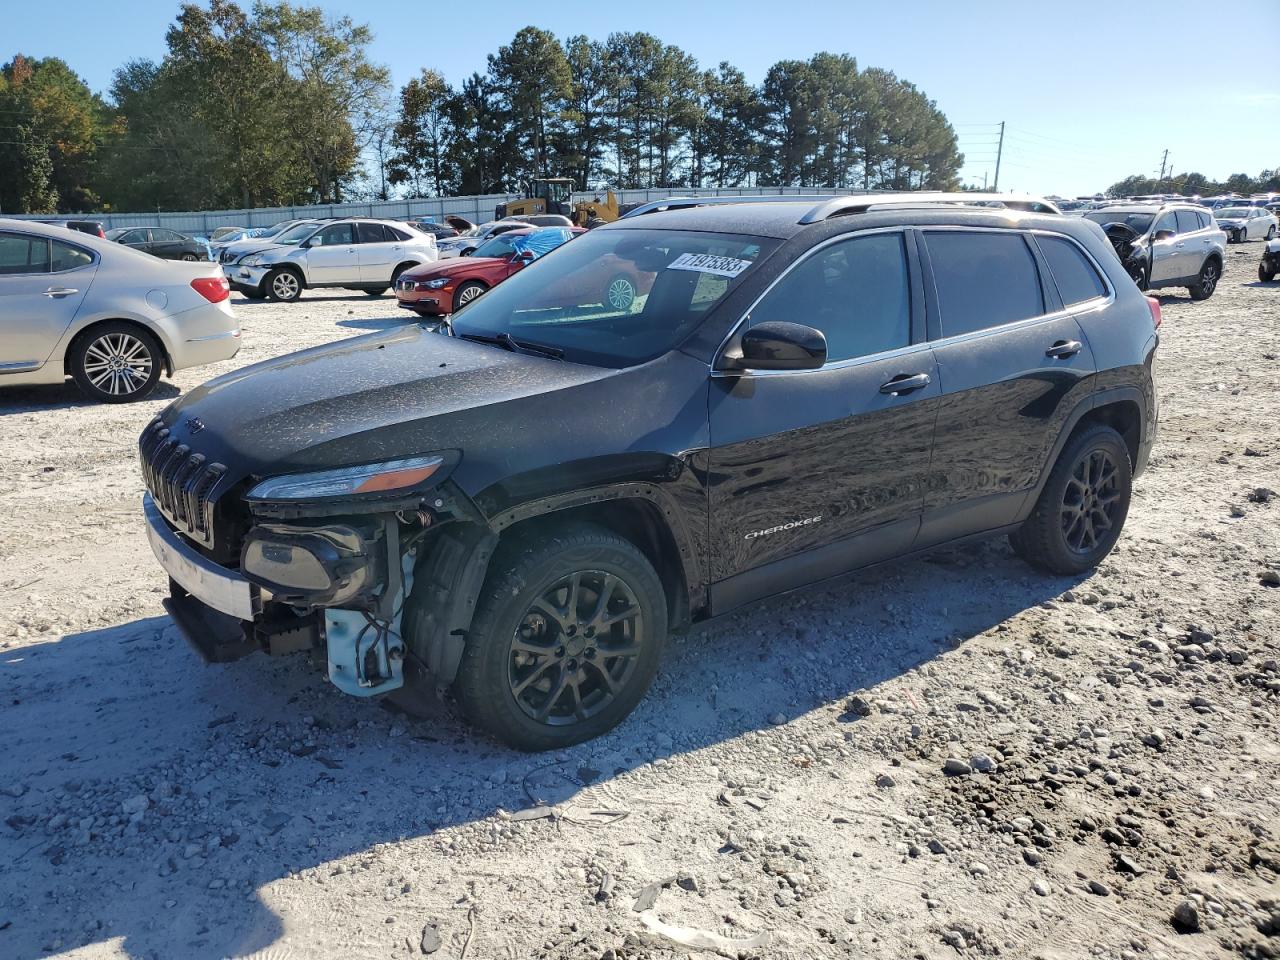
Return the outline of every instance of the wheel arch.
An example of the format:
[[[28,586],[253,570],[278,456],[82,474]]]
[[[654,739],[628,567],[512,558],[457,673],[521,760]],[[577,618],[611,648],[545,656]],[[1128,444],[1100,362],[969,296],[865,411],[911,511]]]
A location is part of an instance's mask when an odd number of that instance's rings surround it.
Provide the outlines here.
[[[404,614],[405,637],[416,656],[422,661],[438,684],[448,687],[456,677],[478,600],[489,577],[497,573],[489,565],[500,544],[522,537],[536,537],[541,533],[576,521],[593,523],[636,544],[657,572],[667,598],[668,622],[673,629],[686,626],[706,602],[694,593],[702,588],[696,553],[675,510],[661,491],[648,484],[632,483],[563,495],[522,504],[492,519],[489,525],[479,522],[451,523],[427,540],[416,570],[414,588]]]
[[[1017,516],[1017,523],[1025,520],[1032,510],[1054,466],[1072,437],[1081,430],[1098,424],[1112,427],[1121,435],[1129,452],[1135,476],[1139,470],[1144,426],[1147,422],[1147,399],[1137,386],[1122,386],[1101,391],[1082,400],[1066,420],[1042,467],[1036,484],[1030,488]]]

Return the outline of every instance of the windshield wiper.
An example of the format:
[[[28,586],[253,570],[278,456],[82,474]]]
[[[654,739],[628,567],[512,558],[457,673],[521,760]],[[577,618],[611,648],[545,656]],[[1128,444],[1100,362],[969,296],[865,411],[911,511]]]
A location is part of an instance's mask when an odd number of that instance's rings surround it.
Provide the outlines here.
[[[517,340],[508,333],[504,331],[492,336],[468,333],[458,334],[461,338],[478,342],[495,344],[517,353],[554,359],[562,359],[564,355],[563,350],[559,348],[527,341]]]

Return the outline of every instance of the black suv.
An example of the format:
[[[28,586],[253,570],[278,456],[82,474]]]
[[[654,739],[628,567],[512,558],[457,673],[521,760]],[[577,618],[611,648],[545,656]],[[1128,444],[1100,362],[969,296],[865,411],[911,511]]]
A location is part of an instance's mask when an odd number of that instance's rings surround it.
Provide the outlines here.
[[[334,343],[239,370],[209,382],[167,408],[140,437],[149,537],[172,582],[168,611],[209,661],[255,652],[323,651],[330,679],[347,693],[372,696],[401,686],[407,660],[452,691],[474,722],[521,749],[557,748],[601,734],[622,720],[647,691],[669,631],[863,566],[977,537],[1008,534],[1017,552],[1045,572],[1076,575],[1096,565],[1115,544],[1156,433],[1157,403],[1152,373],[1160,309],[1132,284],[1099,226],[1085,219],[968,204],[963,199],[897,196],[775,202],[670,201],[641,208],[538,259],[440,325],[419,325]],[[611,297],[618,277],[629,281],[631,297]]]

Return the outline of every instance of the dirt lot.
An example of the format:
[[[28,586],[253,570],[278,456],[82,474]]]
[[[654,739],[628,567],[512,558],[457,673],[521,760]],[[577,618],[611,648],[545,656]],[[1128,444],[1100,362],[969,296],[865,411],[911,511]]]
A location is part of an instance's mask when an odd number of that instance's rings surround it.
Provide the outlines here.
[[[1280,285],[1254,282],[1261,244],[1232,247],[1226,280],[1208,303],[1167,295],[1159,366],[1164,401],[1161,438],[1116,553],[1092,576],[1076,581],[1035,576],[999,542],[912,562],[759,608],[673,642],[656,686],[634,716],[612,735],[559,755],[523,756],[479,738],[441,704],[412,716],[389,704],[344,698],[303,657],[203,667],[160,609],[165,580],[143,537],[134,443],[141,426],[173,397],[212,375],[278,353],[402,322],[389,298],[307,296],[297,305],[238,303],[246,347],[234,362],[183,373],[154,400],[124,408],[86,405],[71,386],[0,394],[0,719],[0,957],[350,958],[420,957],[629,959],[727,955],[778,958],[987,956],[1065,958],[1280,957],[1280,591],[1264,585],[1264,571],[1280,571],[1280,503],[1255,490],[1280,486]],[[685,949],[671,941],[671,926],[764,943]],[[676,877],[647,913],[633,909],[643,887]]]

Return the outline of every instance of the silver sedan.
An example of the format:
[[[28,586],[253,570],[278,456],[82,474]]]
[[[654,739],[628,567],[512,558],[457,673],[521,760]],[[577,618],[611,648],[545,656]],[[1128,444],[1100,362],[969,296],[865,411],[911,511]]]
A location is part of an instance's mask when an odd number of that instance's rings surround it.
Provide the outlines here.
[[[1277,233],[1277,217],[1264,207],[1253,206],[1222,207],[1214,211],[1214,216],[1220,228],[1227,233],[1230,241],[1238,243],[1256,239],[1273,240]]]
[[[233,358],[240,346],[240,328],[230,306],[228,285],[217,264],[168,261],[105,240],[23,220],[0,219],[0,386],[61,383],[69,375],[88,397],[105,402],[125,402],[145,398],[156,386],[162,373]]]

